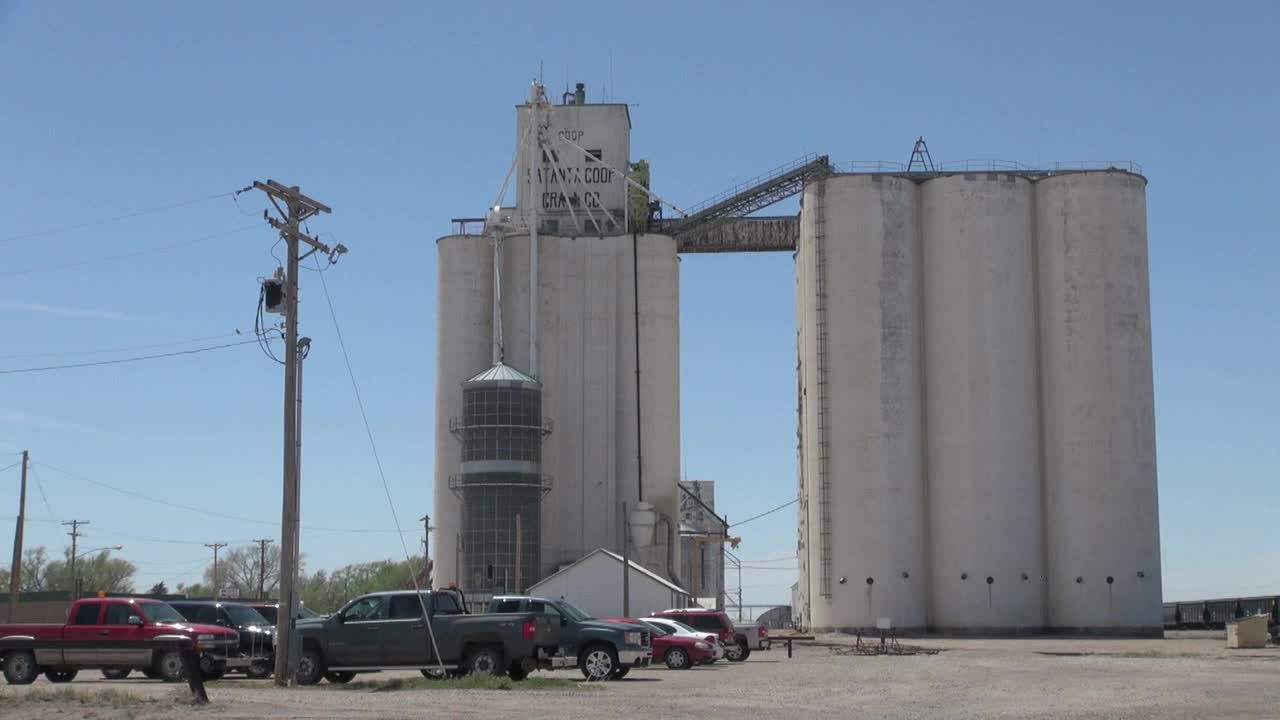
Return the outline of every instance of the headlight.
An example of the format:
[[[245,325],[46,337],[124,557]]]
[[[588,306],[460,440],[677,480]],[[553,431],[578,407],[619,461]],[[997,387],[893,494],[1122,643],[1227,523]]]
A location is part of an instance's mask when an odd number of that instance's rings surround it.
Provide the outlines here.
[[[707,643],[702,641],[698,641],[695,645],[698,649],[703,650],[707,650],[711,647]]]
[[[624,644],[631,645],[641,645],[641,633],[637,631],[635,632],[624,632]]]

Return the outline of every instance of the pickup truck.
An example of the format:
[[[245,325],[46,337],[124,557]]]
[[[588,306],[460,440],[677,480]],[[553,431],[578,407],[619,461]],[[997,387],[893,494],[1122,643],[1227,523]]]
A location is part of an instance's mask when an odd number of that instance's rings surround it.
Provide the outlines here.
[[[490,600],[489,613],[532,613],[553,619],[560,630],[560,650],[552,659],[552,668],[578,667],[587,680],[621,679],[634,667],[642,667],[650,664],[652,657],[651,631],[633,625],[597,620],[567,601],[525,596],[496,596]]]
[[[149,641],[175,636],[192,639],[199,657],[202,676],[213,678],[224,672],[227,655],[236,651],[239,643],[238,633],[225,628],[188,623],[176,610],[161,601],[125,598],[92,598],[78,600],[71,605],[66,625],[42,624],[0,625],[0,640],[32,640],[32,647],[0,650],[4,676],[9,684],[19,685],[32,683],[42,671],[51,683],[70,682],[81,669],[102,669],[106,677],[122,677],[132,670],[140,670],[149,677],[177,681],[184,677],[182,656],[177,650],[156,650],[148,645]],[[100,646],[88,648],[45,649],[37,647],[39,641],[95,641]]]
[[[733,624],[738,642],[744,642],[750,650],[769,650],[771,646],[771,641],[769,637],[767,628],[764,624],[757,622],[735,622]]]
[[[559,644],[560,627],[543,614],[523,613],[513,615],[467,614],[460,593],[451,590],[378,592],[358,597],[328,617],[298,620],[296,624],[303,645],[295,680],[300,685],[313,685],[323,678],[332,683],[348,683],[357,673],[410,669],[420,670],[426,675],[442,670],[454,675],[472,673],[507,674],[514,680],[523,680],[532,670],[548,665]],[[428,609],[430,623],[424,622],[423,607]]]
[[[223,602],[211,600],[173,600],[167,603],[190,622],[207,625],[214,625],[235,630],[239,633],[240,643],[239,652],[228,658],[226,668],[231,671],[242,671],[249,677],[255,679],[267,678],[272,672],[274,654],[275,626],[254,609],[244,604]]]

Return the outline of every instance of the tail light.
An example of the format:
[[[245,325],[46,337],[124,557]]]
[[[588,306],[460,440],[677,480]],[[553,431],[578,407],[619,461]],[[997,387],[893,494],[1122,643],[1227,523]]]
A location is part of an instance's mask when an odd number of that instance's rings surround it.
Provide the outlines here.
[[[532,619],[525,621],[522,627],[523,640],[534,640],[536,633],[536,620]]]
[[[762,625],[758,627],[758,636],[761,640],[767,638],[767,630],[765,626]]]

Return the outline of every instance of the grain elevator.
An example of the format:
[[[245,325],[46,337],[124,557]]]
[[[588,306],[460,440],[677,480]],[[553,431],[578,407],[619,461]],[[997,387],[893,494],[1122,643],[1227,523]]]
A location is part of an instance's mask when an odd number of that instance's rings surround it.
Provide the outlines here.
[[[648,189],[648,165],[630,160],[630,111],[625,104],[587,102],[583,86],[552,99],[537,82],[516,112],[516,150],[510,173],[484,218],[458,219],[458,232],[438,239],[434,577],[477,591],[517,591],[598,548],[621,551],[687,589],[695,571],[680,543],[679,253],[791,252],[795,271],[799,579],[792,616],[814,631],[892,627],[905,632],[1008,634],[1062,631],[1140,635],[1160,632],[1160,568],[1146,224],[1146,179],[1132,163],[1098,163],[1036,168],[990,161],[953,166],[833,163],[825,156],[808,155],[694,207],[677,208]],[[766,216],[760,211],[790,197],[800,197],[799,214]],[[720,496],[736,492],[731,480],[720,479]]]

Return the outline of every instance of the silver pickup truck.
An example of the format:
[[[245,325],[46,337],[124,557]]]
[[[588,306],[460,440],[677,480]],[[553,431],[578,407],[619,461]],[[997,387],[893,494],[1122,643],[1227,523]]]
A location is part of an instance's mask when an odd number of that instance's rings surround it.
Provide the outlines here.
[[[559,645],[560,629],[548,616],[530,612],[514,614],[468,614],[456,590],[416,591],[409,590],[369,594],[353,599],[329,617],[297,621],[302,648],[296,679],[299,685],[315,685],[322,677],[332,683],[347,683],[358,673],[392,670],[416,669],[431,677],[440,670],[454,675],[480,673],[509,676],[514,680],[523,680],[532,670],[549,664]]]

